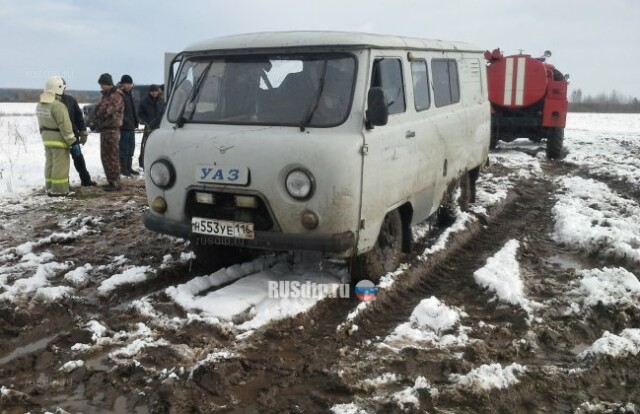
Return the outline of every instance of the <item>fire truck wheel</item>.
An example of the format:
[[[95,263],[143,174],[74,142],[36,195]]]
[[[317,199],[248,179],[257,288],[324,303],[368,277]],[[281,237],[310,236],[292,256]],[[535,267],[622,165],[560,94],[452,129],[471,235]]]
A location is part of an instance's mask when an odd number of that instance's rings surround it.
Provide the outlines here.
[[[398,210],[394,210],[386,215],[384,219],[374,248],[370,251],[362,255],[351,258],[349,265],[353,284],[361,280],[366,279],[372,281],[375,285],[379,282],[381,277],[387,273],[396,270],[400,264],[403,254],[402,250],[403,230],[402,220]]]
[[[548,158],[553,159],[561,158],[563,150],[563,146],[564,128],[550,128],[548,133],[546,150],[546,154]]]

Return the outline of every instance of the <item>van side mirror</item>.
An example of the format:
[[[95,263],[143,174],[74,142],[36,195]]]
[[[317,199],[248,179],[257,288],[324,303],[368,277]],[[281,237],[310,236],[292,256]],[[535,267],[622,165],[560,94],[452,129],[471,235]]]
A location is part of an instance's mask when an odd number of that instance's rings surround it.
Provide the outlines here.
[[[389,115],[387,99],[386,99],[383,88],[379,87],[372,87],[368,93],[368,101],[367,99],[368,108],[366,111],[366,115],[367,129],[373,129],[374,126],[382,126],[387,124]]]

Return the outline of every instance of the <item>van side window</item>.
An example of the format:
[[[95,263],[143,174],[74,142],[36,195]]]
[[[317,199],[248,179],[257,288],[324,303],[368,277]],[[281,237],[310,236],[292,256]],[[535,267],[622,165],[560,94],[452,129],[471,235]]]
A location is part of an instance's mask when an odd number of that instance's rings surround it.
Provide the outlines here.
[[[378,58],[374,62],[372,73],[372,80],[371,87],[382,87],[389,106],[389,114],[393,114],[405,112],[405,98],[403,82],[401,60],[393,58]]]
[[[439,107],[459,102],[460,99],[457,62],[453,59],[433,59],[431,63],[432,69],[433,79],[434,99],[436,107]]]
[[[414,102],[416,111],[422,111],[428,109],[430,105],[430,96],[427,66],[426,61],[422,60],[412,61],[411,66],[413,86]]]

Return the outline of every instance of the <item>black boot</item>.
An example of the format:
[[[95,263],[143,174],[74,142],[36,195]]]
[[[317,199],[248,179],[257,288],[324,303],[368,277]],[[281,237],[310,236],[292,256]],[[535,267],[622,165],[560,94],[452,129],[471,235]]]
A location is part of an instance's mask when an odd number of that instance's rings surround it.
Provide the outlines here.
[[[109,192],[113,191],[117,191],[121,189],[120,183],[115,181],[109,181],[108,184],[102,187],[104,191],[109,191]]]
[[[120,161],[121,176],[122,175],[123,175],[127,177],[131,177],[131,173],[129,172],[128,165],[128,159],[126,158],[122,158],[121,156]]]
[[[140,175],[140,173],[138,171],[134,170],[132,165],[133,161],[133,160],[131,157],[127,159],[127,168],[130,174],[136,176]]]

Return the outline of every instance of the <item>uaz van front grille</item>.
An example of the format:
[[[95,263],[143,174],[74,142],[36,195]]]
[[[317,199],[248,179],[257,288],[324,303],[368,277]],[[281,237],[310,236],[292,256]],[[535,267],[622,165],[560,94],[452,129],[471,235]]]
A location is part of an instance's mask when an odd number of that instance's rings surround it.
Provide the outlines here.
[[[236,195],[241,195],[239,194],[216,192],[206,192],[213,195],[213,204],[197,202],[196,193],[203,191],[190,190],[187,195],[185,211],[190,220],[193,217],[199,217],[230,221],[249,222],[254,224],[254,231],[269,231],[273,229],[273,221],[265,202],[260,196],[251,195],[257,199],[256,208],[240,207],[236,206]]]

